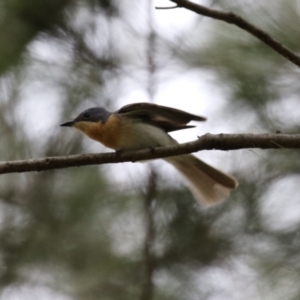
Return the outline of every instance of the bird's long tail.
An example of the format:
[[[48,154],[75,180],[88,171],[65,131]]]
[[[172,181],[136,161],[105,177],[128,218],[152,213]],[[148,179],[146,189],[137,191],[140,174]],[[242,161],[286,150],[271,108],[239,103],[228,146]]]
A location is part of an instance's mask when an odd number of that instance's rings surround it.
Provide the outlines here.
[[[196,199],[200,204],[205,206],[209,206],[217,204],[226,199],[229,195],[232,189],[236,188],[238,184],[236,179],[216,169],[209,165],[192,155],[182,155],[164,159],[173,165],[185,178],[190,189],[192,193]]]

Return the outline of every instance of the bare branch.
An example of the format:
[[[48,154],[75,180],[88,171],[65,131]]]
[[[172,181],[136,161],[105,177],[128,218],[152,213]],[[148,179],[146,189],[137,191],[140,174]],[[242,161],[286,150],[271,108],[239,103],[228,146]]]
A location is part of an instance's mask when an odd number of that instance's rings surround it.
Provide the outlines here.
[[[170,9],[174,9],[180,7],[177,5],[173,6],[161,7],[156,6],[155,9],[164,10]]]
[[[185,154],[202,150],[234,150],[251,148],[272,149],[300,149],[300,134],[219,134],[215,135],[207,134],[200,137],[195,141],[168,147],[160,147],[152,149],[147,149],[136,151],[127,151],[120,153],[88,154],[64,156],[60,157],[50,157],[39,159],[34,159],[4,162],[0,163],[0,174],[37,171],[41,171],[79,166],[127,162],[134,162],[144,160],[155,159]]]
[[[300,57],[292,51],[277,41],[264,31],[250,23],[238,15],[231,12],[225,12],[208,8],[199,4],[197,4],[187,0],[169,0],[172,2],[176,3],[179,7],[183,7],[196,13],[202,15],[227,22],[228,23],[233,24],[242,29],[250,33],[257,38],[270,47],[282,56],[296,65],[300,68]]]

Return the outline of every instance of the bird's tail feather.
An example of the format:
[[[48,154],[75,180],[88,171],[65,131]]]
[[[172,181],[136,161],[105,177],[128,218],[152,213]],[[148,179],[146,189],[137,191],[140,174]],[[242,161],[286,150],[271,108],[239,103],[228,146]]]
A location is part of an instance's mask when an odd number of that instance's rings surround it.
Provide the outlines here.
[[[190,189],[192,193],[196,199],[200,204],[205,206],[209,206],[217,204],[226,199],[229,195],[231,190],[237,187],[238,183],[236,179],[216,169],[209,165],[192,155],[180,155],[182,156],[171,157],[166,159],[166,161],[172,164],[185,178]]]

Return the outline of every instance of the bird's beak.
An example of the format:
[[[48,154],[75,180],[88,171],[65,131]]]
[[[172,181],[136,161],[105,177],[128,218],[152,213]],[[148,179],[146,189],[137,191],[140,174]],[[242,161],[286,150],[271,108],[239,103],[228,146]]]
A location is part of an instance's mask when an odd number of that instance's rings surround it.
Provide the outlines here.
[[[74,121],[70,121],[62,124],[60,124],[60,126],[67,127],[72,127],[73,126],[75,122]]]

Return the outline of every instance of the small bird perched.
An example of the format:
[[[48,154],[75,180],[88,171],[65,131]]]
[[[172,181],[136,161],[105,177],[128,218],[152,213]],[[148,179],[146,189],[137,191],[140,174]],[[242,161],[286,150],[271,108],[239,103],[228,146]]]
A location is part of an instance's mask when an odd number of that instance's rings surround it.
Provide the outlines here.
[[[117,151],[142,149],[152,147],[169,146],[179,144],[167,133],[173,131],[195,127],[195,126],[186,125],[191,121],[205,121],[205,118],[176,109],[149,103],[137,103],[127,105],[115,112],[110,112],[102,107],[96,107],[85,110],[81,113],[72,121],[61,124],[63,126],[74,127],[92,139],[97,141],[108,147]],[[164,158],[164,160],[173,165],[186,179],[189,187],[196,200],[201,204],[207,206],[216,204],[227,198],[231,190],[237,187],[238,183],[236,179],[216,169],[190,154]]]

